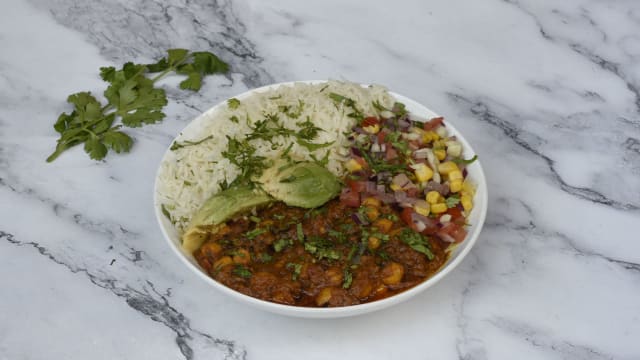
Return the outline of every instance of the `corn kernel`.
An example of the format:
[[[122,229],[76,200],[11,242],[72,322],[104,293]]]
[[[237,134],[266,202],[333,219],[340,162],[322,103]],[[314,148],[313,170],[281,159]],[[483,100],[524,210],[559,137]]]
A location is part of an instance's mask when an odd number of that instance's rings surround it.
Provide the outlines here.
[[[363,127],[364,130],[372,134],[377,134],[380,130],[380,125],[378,124],[374,124],[372,125]]]
[[[438,203],[436,204],[432,204],[431,207],[431,212],[435,214],[438,214],[446,212],[447,210],[448,209],[446,204],[444,203]]]
[[[447,154],[445,149],[437,149],[433,151],[435,156],[439,159],[437,160],[443,160],[445,159]]]
[[[430,204],[435,204],[439,202],[441,195],[436,191],[429,191],[426,196],[426,201]]]
[[[471,196],[472,198],[475,194],[475,186],[470,180],[466,179],[463,182],[462,192]]]
[[[471,211],[473,207],[473,203],[472,198],[471,196],[465,193],[463,194],[462,194],[460,198],[460,202],[462,205],[464,209],[467,213]]]
[[[402,187],[396,184],[392,183],[388,186],[390,186],[391,190],[395,191],[399,191],[402,190]]]
[[[450,191],[454,193],[460,192],[462,189],[462,183],[463,183],[461,179],[456,179],[458,180],[454,180],[450,181],[449,188],[450,186]]]
[[[357,171],[362,170],[362,166],[354,159],[349,159],[345,164],[346,169],[350,172],[354,172]]]
[[[455,171],[459,171],[458,167],[455,163],[451,161],[447,161],[440,164],[439,163],[438,169],[439,173],[443,175],[447,175],[452,172]]]
[[[459,170],[455,170],[451,172],[450,172],[448,176],[449,181],[459,180],[463,180],[463,176],[461,171]]]
[[[447,150],[447,154],[454,157],[460,157],[462,152],[462,147],[460,142],[456,141],[447,141],[446,144]]]
[[[417,213],[424,216],[428,216],[430,212],[430,205],[427,203],[419,206],[415,206],[414,209],[416,212]]]
[[[433,142],[431,141],[436,141],[440,139],[439,135],[436,132],[432,131],[425,131],[423,135],[423,142],[426,143]]]
[[[419,182],[424,182],[430,180],[433,176],[433,170],[426,165],[421,163],[417,164],[416,163],[413,167],[416,178]]]

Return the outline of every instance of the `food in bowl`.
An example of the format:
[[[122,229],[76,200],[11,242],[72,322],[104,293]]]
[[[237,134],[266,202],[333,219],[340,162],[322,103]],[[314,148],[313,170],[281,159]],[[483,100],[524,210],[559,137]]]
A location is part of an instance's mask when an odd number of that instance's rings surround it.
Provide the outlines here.
[[[472,211],[475,187],[464,168],[476,158],[465,159],[460,141],[449,135],[442,117],[419,121],[381,87],[331,81],[320,84],[296,84],[254,94],[241,100],[231,99],[195,138],[174,142],[171,147],[172,156],[163,162],[159,176],[158,195],[164,212],[182,236],[182,248],[193,255],[202,269],[220,283],[241,293],[270,302],[307,307],[330,307],[354,305],[380,300],[411,288],[431,277],[446,263],[452,249],[466,237],[466,217]]]

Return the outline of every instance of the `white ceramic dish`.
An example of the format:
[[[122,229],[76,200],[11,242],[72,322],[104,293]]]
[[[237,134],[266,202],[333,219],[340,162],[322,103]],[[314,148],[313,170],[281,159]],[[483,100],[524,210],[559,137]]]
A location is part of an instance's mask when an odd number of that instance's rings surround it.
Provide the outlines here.
[[[449,260],[437,273],[427,280],[412,288],[388,298],[368,303],[352,306],[332,308],[309,308],[278,304],[262,300],[245,295],[221,284],[207,275],[205,271],[200,267],[192,255],[182,250],[178,233],[168,219],[163,215],[157,192],[158,180],[157,175],[154,190],[154,205],[156,217],[162,232],[172,250],[195,274],[216,289],[240,301],[261,309],[275,313],[291,316],[310,318],[334,318],[352,316],[379,310],[404,301],[424,291],[435,284],[443,278],[457,266],[469,252],[478,238],[486,217],[488,197],[486,180],[480,161],[476,161],[467,167],[468,175],[478,186],[474,200],[474,208],[468,218],[469,225],[467,238],[453,250]],[[211,120],[213,114],[221,106],[226,106],[226,100],[203,113],[186,126],[175,140],[179,140],[196,138],[205,123]],[[438,116],[435,112],[407,97],[390,92],[398,101],[404,103],[409,112],[419,117],[428,119]],[[445,124],[450,134],[455,136],[463,145],[463,153],[467,159],[476,154],[461,133],[454,127],[449,119],[445,118]],[[290,82],[271,85],[251,90],[235,97],[241,101],[255,92],[262,92],[274,89],[280,86],[294,84]],[[163,158],[163,162],[172,156],[171,152],[168,148]],[[325,81],[303,81],[307,83],[321,83]]]

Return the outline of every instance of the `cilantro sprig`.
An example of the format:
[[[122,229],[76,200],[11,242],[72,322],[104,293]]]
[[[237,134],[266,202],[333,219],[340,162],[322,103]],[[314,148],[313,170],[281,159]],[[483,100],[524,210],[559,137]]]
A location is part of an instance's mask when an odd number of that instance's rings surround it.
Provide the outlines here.
[[[133,137],[120,130],[124,127],[138,127],[159,122],[166,116],[162,110],[168,103],[165,91],[155,86],[156,82],[172,73],[185,75],[186,79],[179,83],[179,88],[197,92],[201,88],[203,76],[227,72],[230,67],[211,52],[191,52],[185,49],[169,49],[166,57],[153,64],[135,64],[127,61],[120,70],[113,67],[100,67],[100,77],[109,84],[103,94],[108,103],[104,104],[89,92],[80,92],[70,95],[66,100],[74,107],[70,113],[61,113],[54,125],[54,129],[60,134],[55,151],[47,158],[47,162],[52,162],[63,152],[77,145],[84,144],[84,149],[91,159],[102,160],[111,149],[117,153],[129,152],[133,144]],[[147,75],[157,73],[153,78]]]

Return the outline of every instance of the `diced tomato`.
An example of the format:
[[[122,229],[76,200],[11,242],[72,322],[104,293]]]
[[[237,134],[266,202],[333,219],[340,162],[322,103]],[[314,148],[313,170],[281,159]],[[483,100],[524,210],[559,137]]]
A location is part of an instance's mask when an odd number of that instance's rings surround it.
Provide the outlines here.
[[[408,188],[406,191],[408,197],[413,197],[413,198],[417,197],[418,193],[419,193],[419,189],[415,187],[410,187],[412,188]]]
[[[412,215],[414,212],[413,208],[408,207],[407,208],[403,208],[402,213],[401,211],[400,217],[407,225],[408,226],[415,231],[418,232],[417,226],[413,223]]]
[[[375,117],[367,117],[362,120],[361,125],[363,127],[373,126],[374,125],[379,124],[379,120]]]
[[[452,218],[451,221],[457,223],[461,222],[464,223],[464,217],[462,213],[462,207],[459,205],[456,206],[447,210],[447,214],[451,215]]]
[[[434,225],[435,226],[429,226],[424,230],[423,230],[422,234],[425,235],[432,235],[436,234],[439,230],[439,228],[438,227]]]
[[[424,123],[423,128],[425,131],[429,131],[434,129],[438,127],[443,124],[444,118],[442,117],[436,117]]]
[[[345,205],[351,207],[359,207],[360,205],[360,194],[357,192],[347,188],[344,188],[340,196],[340,201]]]
[[[393,147],[390,143],[386,143],[385,158],[386,161],[389,161],[398,158],[398,154],[397,150],[393,148]]]
[[[452,222],[449,222],[440,229],[437,234],[441,236],[445,241],[447,237],[453,239],[455,243],[460,243],[466,238],[467,232],[464,227],[459,225]]]
[[[382,129],[377,135],[377,138],[378,144],[383,144],[386,136],[388,134],[388,130],[385,128],[386,129]]]
[[[347,179],[346,182],[349,187],[350,187],[351,191],[358,193],[363,192],[367,189],[366,181],[359,180],[355,180]]]

